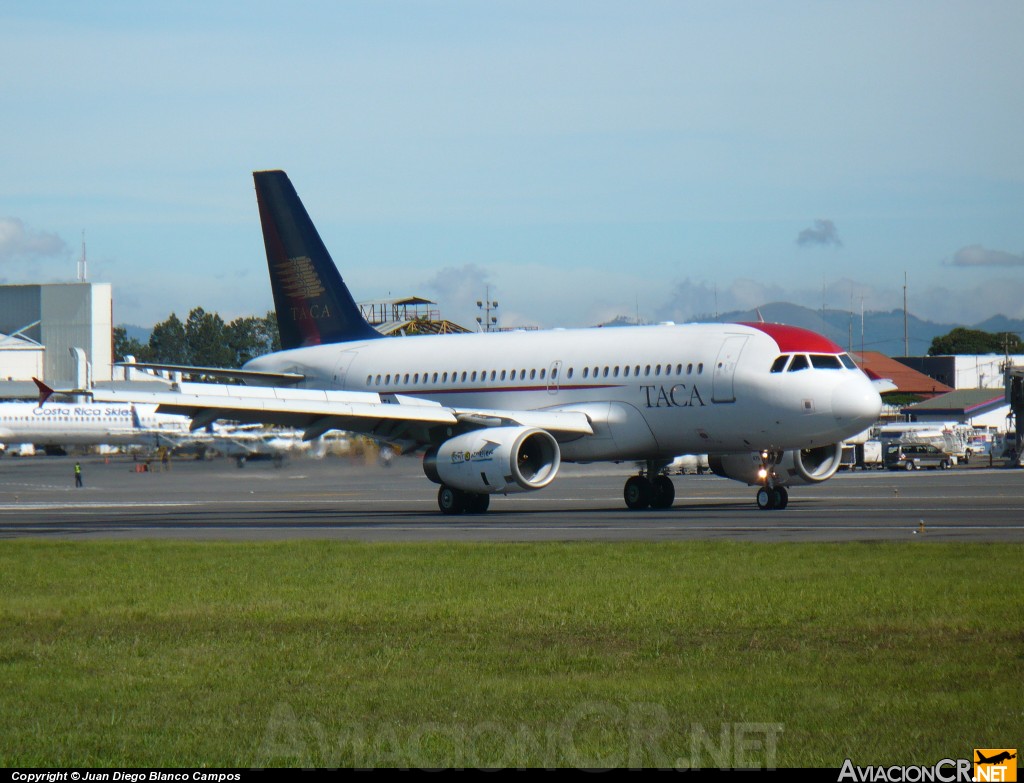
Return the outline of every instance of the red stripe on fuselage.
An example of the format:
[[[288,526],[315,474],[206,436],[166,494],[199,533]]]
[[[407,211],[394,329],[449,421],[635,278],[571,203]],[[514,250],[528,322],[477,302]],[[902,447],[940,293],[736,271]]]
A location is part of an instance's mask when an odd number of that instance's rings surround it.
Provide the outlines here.
[[[750,327],[763,332],[775,340],[781,353],[813,353],[840,354],[844,353],[844,349],[817,333],[798,327],[780,324],[756,322],[739,324]]]

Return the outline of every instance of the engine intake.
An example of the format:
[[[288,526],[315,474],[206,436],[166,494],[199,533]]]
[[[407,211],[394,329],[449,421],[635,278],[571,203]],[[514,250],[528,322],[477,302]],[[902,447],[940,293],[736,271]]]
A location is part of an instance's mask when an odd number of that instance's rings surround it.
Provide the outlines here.
[[[832,477],[840,466],[842,454],[842,442],[814,448],[786,451],[774,469],[774,484],[784,486],[820,483]],[[744,454],[713,455],[708,458],[709,466],[714,473],[723,477],[744,482],[750,485],[759,485],[763,483],[758,474],[762,466],[761,457],[757,451]]]
[[[499,427],[476,430],[456,437],[428,450],[424,456],[423,467],[425,474],[431,481],[465,491],[480,494],[508,493],[539,490],[552,482],[560,466],[560,450],[553,436],[545,430],[526,427]]]

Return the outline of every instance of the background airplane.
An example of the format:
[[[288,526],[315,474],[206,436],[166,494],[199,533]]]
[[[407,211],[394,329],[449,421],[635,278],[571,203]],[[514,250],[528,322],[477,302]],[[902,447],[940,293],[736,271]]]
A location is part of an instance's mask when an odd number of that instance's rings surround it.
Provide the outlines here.
[[[315,448],[311,442],[303,440],[300,433],[293,430],[273,429],[266,429],[259,425],[249,425],[233,426],[216,425],[193,432],[184,446],[213,451],[236,460],[238,467],[244,467],[248,459],[269,458],[279,467],[285,458],[302,454],[317,457],[323,456],[322,449]]]
[[[288,455],[316,452],[308,441],[303,441],[298,432],[279,429],[267,430],[258,425],[238,425],[218,424],[192,431],[188,416],[156,412],[156,405],[47,402],[43,403],[0,403],[0,445],[23,444],[62,449],[72,446],[139,446],[151,448],[209,450],[236,459],[240,466],[252,457],[271,457],[278,463]]]
[[[93,401],[80,403],[63,403],[51,402],[44,405],[12,402],[0,403],[0,443],[7,444],[29,443],[37,446],[58,447],[81,445],[137,445],[154,447],[169,446],[190,435],[188,417],[157,412],[155,405],[124,403],[100,403]]]
[[[438,504],[443,513],[485,512],[491,495],[542,489],[556,478],[561,461],[641,461],[645,468],[627,480],[622,494],[629,508],[668,507],[674,502],[674,484],[663,471],[679,453],[708,453],[710,466],[721,475],[757,486],[759,508],[785,508],[790,485],[824,481],[839,468],[843,439],[861,432],[876,421],[882,405],[876,388],[840,347],[811,331],[765,323],[663,325],[646,327],[382,338],[363,318],[286,174],[278,170],[253,174],[283,350],[254,359],[241,368],[246,386],[180,383],[172,391],[156,393],[94,392],[96,401],[133,399],[159,404],[159,410],[190,416],[194,428],[222,418],[297,427],[310,439],[332,429],[352,430],[407,449],[425,448],[424,473],[438,485]]]

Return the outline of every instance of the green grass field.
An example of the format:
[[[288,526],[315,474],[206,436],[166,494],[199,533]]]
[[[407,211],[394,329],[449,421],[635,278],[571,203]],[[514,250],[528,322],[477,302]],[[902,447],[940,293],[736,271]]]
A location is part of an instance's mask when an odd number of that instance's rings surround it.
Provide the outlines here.
[[[969,755],[974,747],[1019,747],[1024,723],[1023,546],[958,544],[840,545],[711,543],[451,544],[56,542],[0,542],[0,766],[827,766],[934,762]]]

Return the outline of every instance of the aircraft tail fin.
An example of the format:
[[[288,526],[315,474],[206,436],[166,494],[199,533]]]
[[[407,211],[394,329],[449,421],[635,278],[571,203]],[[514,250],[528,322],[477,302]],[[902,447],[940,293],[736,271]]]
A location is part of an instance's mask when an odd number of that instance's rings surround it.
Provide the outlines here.
[[[38,402],[39,407],[42,407],[49,398],[53,395],[55,390],[34,376],[32,379],[37,387],[39,393]]]
[[[254,179],[281,342],[282,349],[380,338],[382,336],[363,317],[286,173],[282,171],[254,171]]]

